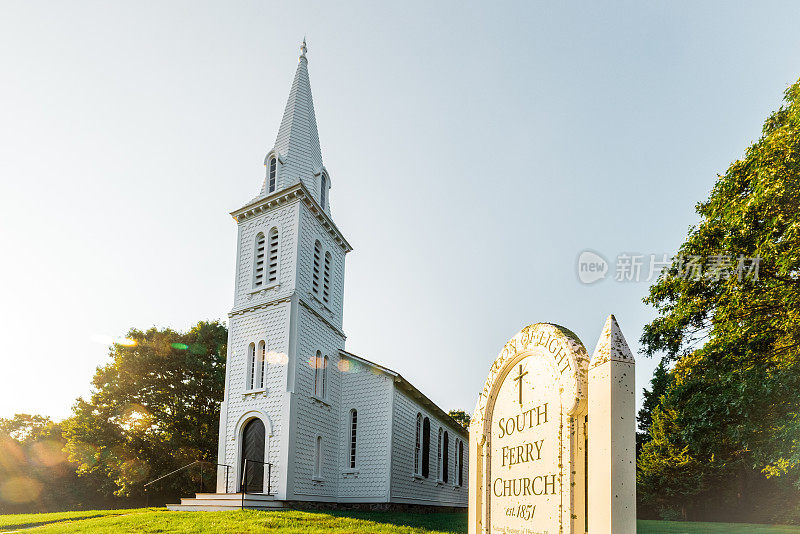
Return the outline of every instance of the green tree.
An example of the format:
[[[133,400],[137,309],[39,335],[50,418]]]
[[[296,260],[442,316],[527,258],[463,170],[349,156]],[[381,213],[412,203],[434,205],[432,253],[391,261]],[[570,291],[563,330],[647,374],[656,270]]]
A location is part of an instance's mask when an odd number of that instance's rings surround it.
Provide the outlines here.
[[[644,302],[654,305],[659,315],[645,327],[641,340],[646,355],[661,354],[664,362],[679,362],[671,374],[674,381],[660,397],[659,407],[648,410],[653,416],[650,435],[653,441],[644,446],[638,463],[645,493],[659,486],[650,482],[657,474],[660,461],[686,469],[663,478],[659,491],[666,492],[670,483],[681,485],[684,477],[697,482],[691,461],[683,461],[683,454],[703,465],[702,490],[718,496],[733,495],[731,505],[740,510],[764,510],[763,501],[775,494],[797,501],[798,494],[781,481],[765,486],[765,477],[781,477],[800,486],[800,441],[797,437],[800,400],[796,393],[800,384],[800,149],[800,81],[786,89],[784,106],[768,117],[761,136],[718,180],[707,200],[696,205],[701,222],[691,228],[671,267],[655,282]],[[665,417],[669,406],[669,425],[658,420]]]
[[[197,460],[215,462],[217,446],[219,407],[224,393],[225,362],[227,330],[220,322],[200,322],[187,332],[182,333],[169,329],[129,330],[125,344],[115,344],[110,349],[111,362],[98,369],[93,380],[94,391],[88,400],[78,399],[74,407],[74,415],[64,423],[69,458],[78,464],[78,474],[94,481],[103,494],[129,497],[142,495],[142,485],[149,480]]]
[[[468,429],[470,422],[470,414],[462,410],[449,410],[448,415],[461,425],[463,428]]]
[[[91,487],[78,479],[74,467],[67,462],[60,425],[47,417],[38,415],[17,414],[12,418],[0,420],[0,513],[38,512],[77,509],[96,503],[96,494]]]

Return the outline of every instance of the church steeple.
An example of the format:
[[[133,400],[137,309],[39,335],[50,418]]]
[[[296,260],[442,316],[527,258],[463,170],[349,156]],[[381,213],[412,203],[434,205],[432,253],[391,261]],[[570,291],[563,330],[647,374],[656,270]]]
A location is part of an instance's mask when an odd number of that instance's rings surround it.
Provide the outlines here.
[[[311,90],[308,71],[307,48],[304,37],[300,50],[299,61],[273,149],[269,151],[265,159],[266,175],[260,196],[264,196],[302,181],[302,182],[327,212],[326,199],[330,181],[323,165]]]

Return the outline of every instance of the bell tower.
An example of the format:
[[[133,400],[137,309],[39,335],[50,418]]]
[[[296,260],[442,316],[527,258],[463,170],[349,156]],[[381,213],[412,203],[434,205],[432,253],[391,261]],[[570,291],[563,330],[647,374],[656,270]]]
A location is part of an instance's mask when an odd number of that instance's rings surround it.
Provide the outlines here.
[[[344,349],[345,335],[342,329],[343,291],[345,255],[352,249],[331,219],[330,202],[331,176],[323,164],[310,85],[305,39],[274,146],[266,153],[264,178],[259,195],[231,214],[238,226],[234,304],[230,314],[225,394],[220,413],[218,463],[230,466],[227,482],[221,468],[217,480],[218,493],[237,493],[246,478],[248,493],[269,493],[279,500],[306,499],[308,495],[324,499],[334,484],[312,484],[334,474],[335,454],[322,455],[320,446],[335,452],[337,445],[339,378],[337,371],[339,351]]]

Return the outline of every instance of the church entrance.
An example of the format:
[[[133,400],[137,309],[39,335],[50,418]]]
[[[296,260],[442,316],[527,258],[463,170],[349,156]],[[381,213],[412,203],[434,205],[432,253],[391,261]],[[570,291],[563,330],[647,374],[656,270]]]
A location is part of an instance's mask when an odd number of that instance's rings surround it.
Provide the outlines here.
[[[246,484],[245,492],[254,493],[264,493],[265,429],[264,423],[260,419],[256,418],[247,423],[242,434],[241,455],[241,466],[242,482]]]

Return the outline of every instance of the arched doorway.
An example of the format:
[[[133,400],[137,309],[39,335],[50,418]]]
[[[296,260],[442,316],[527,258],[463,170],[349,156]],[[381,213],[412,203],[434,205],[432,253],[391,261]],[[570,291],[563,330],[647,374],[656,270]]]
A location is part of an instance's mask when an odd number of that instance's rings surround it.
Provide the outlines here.
[[[246,483],[245,491],[252,493],[262,493],[264,490],[264,471],[265,451],[265,427],[263,422],[259,418],[255,418],[247,423],[242,434],[241,455],[241,464],[240,471],[242,475],[242,481]]]

